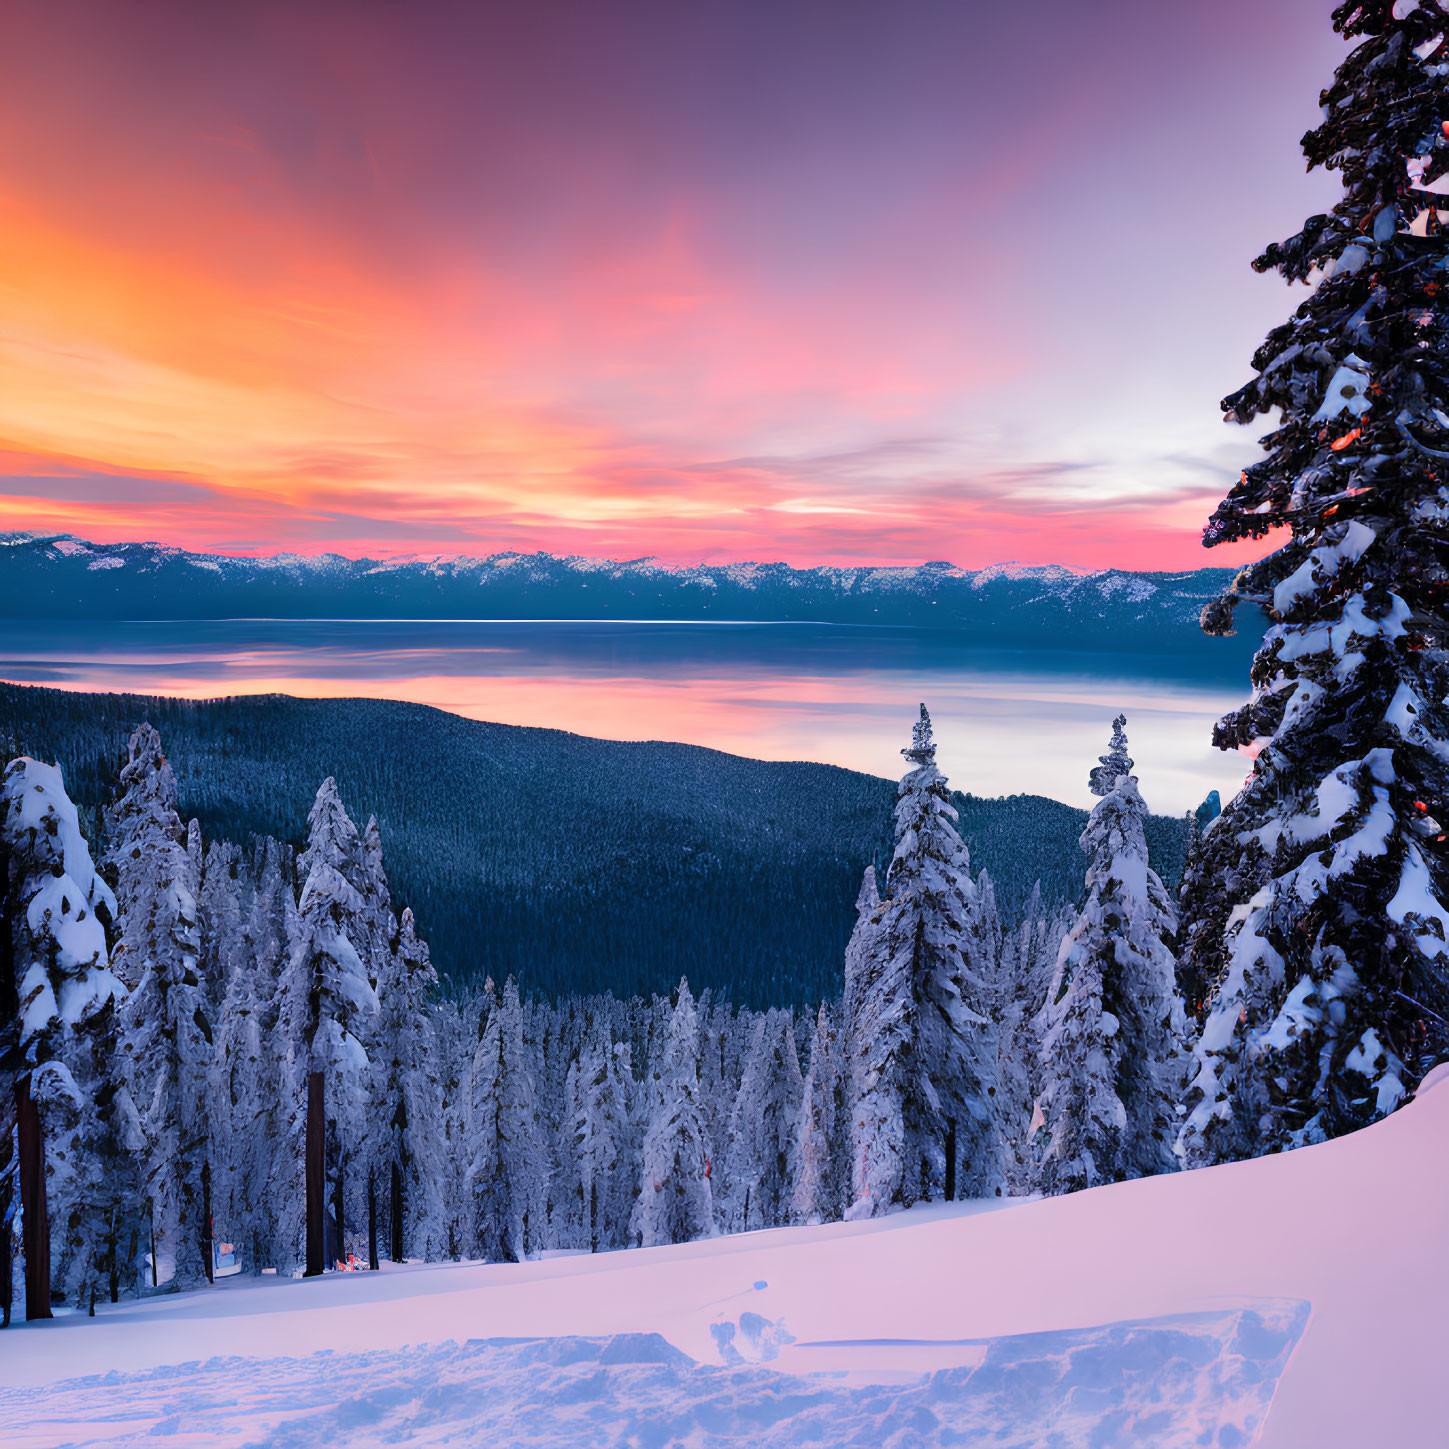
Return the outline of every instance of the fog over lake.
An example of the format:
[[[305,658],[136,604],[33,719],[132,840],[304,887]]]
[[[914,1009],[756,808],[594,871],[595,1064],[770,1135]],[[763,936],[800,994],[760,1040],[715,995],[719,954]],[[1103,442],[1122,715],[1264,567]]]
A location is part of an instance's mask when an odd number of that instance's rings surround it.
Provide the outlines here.
[[[1087,771],[1106,744],[1112,715],[1124,711],[1142,790],[1153,811],[1180,814],[1216,787],[1226,800],[1242,784],[1249,762],[1210,746],[1212,723],[1246,696],[1248,647],[1243,640],[1223,641],[1222,659],[980,647],[956,634],[910,629],[798,624],[426,621],[230,620],[139,623],[8,622],[0,649],[0,678],[17,683],[194,697],[279,692],[315,697],[368,696],[420,702],[473,718],[614,738],[677,740],[759,758],[823,761],[879,775],[897,775],[919,701],[927,702],[936,722],[940,761],[955,787],[980,795],[1034,793],[1088,806]]]

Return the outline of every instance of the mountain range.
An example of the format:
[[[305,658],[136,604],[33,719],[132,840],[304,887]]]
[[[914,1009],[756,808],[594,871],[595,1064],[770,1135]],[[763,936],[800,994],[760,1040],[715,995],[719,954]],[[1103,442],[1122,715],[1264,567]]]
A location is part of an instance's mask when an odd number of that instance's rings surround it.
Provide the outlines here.
[[[1218,568],[1172,573],[1109,569],[1082,574],[1061,566],[1004,564],[971,571],[940,561],[911,566],[797,568],[783,563],[667,565],[650,558],[622,561],[503,552],[483,557],[436,557],[380,560],[282,554],[257,558],[198,553],[152,543],[96,544],[67,535],[0,534],[0,617],[19,619],[212,619],[227,618],[733,620],[912,626],[965,632],[1003,644],[1176,653],[1224,647],[1200,635],[1199,610],[1230,583],[1234,570]]]

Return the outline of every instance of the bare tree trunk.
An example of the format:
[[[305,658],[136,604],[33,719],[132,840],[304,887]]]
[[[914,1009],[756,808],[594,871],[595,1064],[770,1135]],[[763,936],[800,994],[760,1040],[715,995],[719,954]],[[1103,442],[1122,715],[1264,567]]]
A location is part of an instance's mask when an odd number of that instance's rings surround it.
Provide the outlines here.
[[[955,1119],[951,1117],[947,1123],[947,1130],[945,1148],[946,1155],[945,1168],[945,1200],[954,1201],[956,1196],[957,1152],[957,1127]]]
[[[305,1156],[306,1180],[306,1276],[321,1275],[324,1270],[325,1131],[323,1075],[315,1072],[309,1076]]]
[[[36,1105],[30,1095],[30,1079],[28,1075],[16,1084],[19,1149],[19,1170],[23,1223],[22,1246],[25,1260],[26,1320],[50,1319],[50,1240],[46,1194],[46,1180],[43,1139]]]

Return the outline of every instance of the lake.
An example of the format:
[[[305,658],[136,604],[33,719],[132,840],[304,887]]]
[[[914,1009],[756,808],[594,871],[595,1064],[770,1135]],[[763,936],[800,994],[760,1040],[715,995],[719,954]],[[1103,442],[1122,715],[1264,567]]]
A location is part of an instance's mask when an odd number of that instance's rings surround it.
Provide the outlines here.
[[[10,682],[193,697],[272,692],[314,697],[369,696],[420,702],[476,719],[557,728],[612,739],[673,739],[758,758],[819,760],[879,775],[897,776],[919,701],[927,702],[935,721],[940,763],[955,787],[980,795],[1034,793],[1088,806],[1087,772],[1106,745],[1113,714],[1124,712],[1143,793],[1154,811],[1181,814],[1216,787],[1227,800],[1242,784],[1248,760],[1210,747],[1212,723],[1247,695],[1246,650],[1240,641],[1225,642],[1222,663],[1199,656],[1096,654],[982,647],[955,635],[924,630],[806,624],[461,621],[229,620],[95,623],[7,621],[0,643],[0,677]]]

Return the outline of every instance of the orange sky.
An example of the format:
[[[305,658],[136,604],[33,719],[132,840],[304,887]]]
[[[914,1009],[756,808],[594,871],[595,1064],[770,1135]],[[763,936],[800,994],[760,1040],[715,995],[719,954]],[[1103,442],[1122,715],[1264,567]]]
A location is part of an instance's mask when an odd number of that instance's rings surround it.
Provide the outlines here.
[[[1332,194],[1321,178],[1303,178],[1295,144],[1337,54],[1320,3],[1230,1],[1162,7],[1145,0],[1051,1],[1014,17],[988,5],[621,4],[121,4],[22,1],[0,21],[0,529],[60,529],[103,540],[142,537],[221,551],[486,552],[506,548],[683,559],[1042,561],[1168,567],[1237,561],[1197,547],[1202,518],[1253,450],[1215,411],[1265,330],[1297,300],[1247,269],[1248,257]]]

